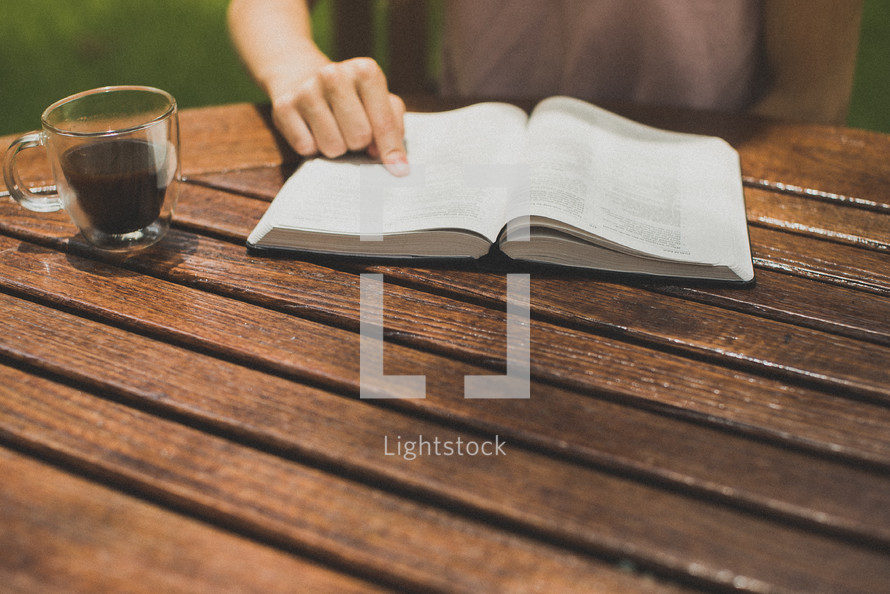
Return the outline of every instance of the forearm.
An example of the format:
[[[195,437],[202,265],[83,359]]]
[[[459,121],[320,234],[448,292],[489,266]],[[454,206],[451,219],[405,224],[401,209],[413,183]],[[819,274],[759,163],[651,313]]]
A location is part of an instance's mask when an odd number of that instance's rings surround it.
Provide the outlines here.
[[[245,64],[271,100],[273,121],[286,140],[300,155],[309,156],[319,153],[332,158],[350,151],[366,150],[395,175],[405,175],[409,169],[403,141],[405,106],[401,99],[388,92],[385,74],[377,63],[369,58],[358,58],[335,63],[328,59],[312,40],[310,14],[306,0],[232,0],[229,6],[228,19],[232,39]]]
[[[764,42],[772,80],[772,86],[752,111],[767,116],[816,122],[843,124],[846,117],[856,62],[862,6],[862,0],[768,0],[764,5]]]
[[[318,48],[312,38],[309,8],[304,0],[231,0],[228,11],[228,23],[232,39],[249,72],[270,98],[289,92],[331,61]]]

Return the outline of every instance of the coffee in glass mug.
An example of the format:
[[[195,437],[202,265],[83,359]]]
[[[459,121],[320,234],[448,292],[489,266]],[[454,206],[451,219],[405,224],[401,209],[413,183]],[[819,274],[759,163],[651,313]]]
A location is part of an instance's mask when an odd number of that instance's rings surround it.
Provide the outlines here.
[[[179,133],[176,101],[167,92],[149,87],[119,86],[90,90],[58,101],[44,111],[42,117],[42,130],[25,134],[14,141],[7,151],[4,164],[4,178],[11,195],[26,208],[42,212],[64,209],[89,242],[103,249],[121,251],[146,247],[160,240],[169,229],[179,190]],[[46,195],[34,193],[20,184],[16,169],[16,157],[21,150],[43,145],[52,168],[57,193]]]

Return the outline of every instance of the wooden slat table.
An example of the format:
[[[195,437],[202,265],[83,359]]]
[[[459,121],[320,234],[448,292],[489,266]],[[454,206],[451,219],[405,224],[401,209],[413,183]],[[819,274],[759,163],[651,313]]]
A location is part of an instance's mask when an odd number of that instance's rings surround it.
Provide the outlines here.
[[[4,198],[0,207],[0,586],[3,591],[234,591],[675,592],[725,590],[764,592],[887,592],[890,579],[890,138],[875,133],[664,110],[628,110],[631,116],[661,126],[724,136],[741,151],[757,285],[745,290],[587,274],[533,272],[531,279],[531,399],[473,400],[463,398],[463,376],[505,373],[506,274],[467,267],[385,266],[255,255],[243,246],[247,235],[298,160],[274,134],[265,107],[235,105],[184,111],[181,116],[185,183],[173,230],[161,244],[129,258],[105,255],[85,245],[64,213],[37,216]],[[385,275],[386,374],[426,375],[426,399],[363,400],[359,398],[359,290],[362,272]],[[425,441],[500,442],[504,454],[394,456],[396,446]],[[32,153],[24,176],[35,185],[49,183],[46,165]]]

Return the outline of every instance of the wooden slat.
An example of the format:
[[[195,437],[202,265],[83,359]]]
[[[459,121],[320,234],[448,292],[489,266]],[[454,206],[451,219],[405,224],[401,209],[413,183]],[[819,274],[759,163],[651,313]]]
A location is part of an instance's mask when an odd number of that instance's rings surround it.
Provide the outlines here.
[[[757,275],[757,291],[741,291],[729,289],[674,286],[653,288],[655,290],[733,310],[740,311],[799,326],[890,346],[890,319],[887,315],[888,307],[886,298],[857,290],[823,284],[816,291],[812,282],[804,278],[767,270],[758,270]]]
[[[790,233],[778,233],[772,230],[750,226],[749,231],[752,242],[752,251],[756,266],[795,276],[874,293],[885,297],[890,295],[890,259],[886,254],[837,243],[820,241]]]
[[[749,291],[628,284],[595,277],[572,278],[575,302],[565,297],[565,277],[536,275],[533,285],[533,375],[532,402],[465,402],[452,376],[497,370],[504,360],[492,346],[503,334],[503,279],[470,271],[342,266],[244,255],[243,240],[266,203],[190,186],[176,217],[179,228],[207,234],[207,238],[176,230],[157,248],[111,267],[91,260],[104,258],[75,239],[70,224],[58,217],[0,216],[0,232],[72,252],[68,257],[35,245],[0,238],[0,286],[15,294],[121,327],[112,327],[60,313],[45,331],[27,314],[47,309],[7,295],[17,328],[0,342],[10,360],[28,363],[151,411],[164,410],[287,456],[304,456],[347,477],[383,479],[395,490],[460,512],[459,516],[497,518],[496,523],[590,554],[629,557],[659,572],[744,588],[872,589],[877,567],[887,567],[886,485],[890,446],[886,438],[886,321],[881,309],[887,290],[883,205],[868,198],[876,180],[857,169],[848,182],[818,173],[829,157],[822,149],[850,142],[868,164],[875,148],[856,145],[852,135],[826,140],[818,151],[799,143],[796,156],[757,147],[781,126],[739,136],[748,178],[754,255],[767,285]],[[381,438],[368,432],[343,452],[322,454],[330,422],[304,438],[286,436],[294,422],[268,423],[289,406],[285,386],[298,386],[265,371],[356,395],[355,347],[357,276],[358,271],[387,272],[387,371],[430,374],[428,400],[387,404],[413,416],[372,408],[404,429],[440,431],[443,422],[481,436],[503,431],[521,453],[507,468],[487,467],[488,479],[438,460],[393,465],[356,452]],[[257,412],[256,398],[223,382],[218,399],[180,391],[172,401],[152,402],[169,390],[152,377],[126,377],[127,358],[107,379],[100,373],[102,358],[79,360],[83,350],[55,361],[49,346],[74,333],[117,354],[127,338],[137,337],[145,355],[164,362],[174,351],[200,363],[195,371],[215,386],[214,368],[241,380],[247,371],[278,386],[266,412]],[[154,459],[132,464],[121,452],[97,453],[70,438],[45,450],[29,431],[66,433],[45,416],[46,394],[25,429],[6,421],[7,438],[117,482],[132,483],[169,503],[218,520],[207,499],[180,498],[176,480],[156,484]],[[209,176],[223,163],[247,166],[252,195],[267,199],[269,169],[281,180],[290,166],[273,163],[277,150],[260,155],[238,151],[192,167],[192,179],[208,185],[226,184],[227,174]],[[799,180],[817,183],[790,189],[750,174],[779,156],[794,165]],[[270,538],[270,523],[241,519],[240,528],[298,549],[307,533],[289,527]],[[430,584],[409,571],[381,574],[379,560],[363,557],[359,572],[392,583]],[[537,467],[549,469],[530,483],[531,494],[502,494],[497,488],[522,481]],[[322,546],[324,559],[341,563],[352,547]],[[840,349],[844,366],[820,352],[828,343]],[[328,394],[355,414],[369,406]],[[830,297],[808,314],[806,300],[824,293]],[[551,484],[572,485],[556,498],[547,495]],[[311,344],[336,362],[292,346]],[[795,551],[785,567],[773,567],[787,550]],[[101,295],[111,285],[124,287],[121,295]],[[261,467],[282,461],[270,450]],[[24,400],[10,407],[25,419]],[[702,553],[697,544],[711,540],[713,550]],[[642,508],[647,510],[642,525],[632,522]],[[255,131],[247,145],[266,143]],[[789,303],[797,292],[805,293],[804,303]],[[276,507],[264,498],[261,514]],[[831,313],[847,299],[848,311]],[[483,369],[459,360],[481,361]]]
[[[308,591],[367,592],[384,589],[173,512],[0,447],[0,522],[4,528],[0,532],[0,580],[4,592],[74,592],[189,593],[199,591],[230,592],[292,592],[297,584]]]
[[[854,289],[890,296],[890,260],[881,251],[863,250],[852,244],[848,245],[825,241],[795,233],[785,233],[752,225],[749,229],[755,263],[759,267]],[[231,172],[227,174],[200,176],[196,180],[203,184],[229,191],[239,192],[249,185],[254,188],[254,195],[271,201],[290,169],[266,168]],[[206,204],[185,203],[180,211],[180,221],[197,229],[209,229],[208,217],[216,216],[213,211],[219,211],[227,197],[206,194]],[[240,214],[230,213],[241,218],[242,231],[238,232],[236,220],[227,222],[228,237],[238,242],[253,227],[266,206],[241,201]],[[781,212],[783,195],[774,194],[777,212]],[[832,225],[829,212],[822,220],[824,225]],[[886,321],[887,317],[882,311],[875,316]],[[740,296],[751,293],[731,290]],[[874,226],[880,234],[886,235],[880,227]],[[874,215],[864,214],[863,221]],[[805,300],[810,290],[800,296]]]
[[[838,205],[810,198],[781,193],[769,192],[757,189],[748,189],[746,196],[748,218],[750,223],[835,242],[847,244],[890,254],[890,210],[884,213],[848,206]]]
[[[687,111],[670,108],[650,108],[624,105],[615,108],[633,119],[664,128],[723,137],[740,151],[743,174],[750,185],[768,189],[796,192],[838,203],[845,202],[885,213],[890,211],[890,202],[884,190],[890,183],[890,170],[887,166],[886,156],[890,150],[890,137],[877,132],[824,125],[790,123],[730,114]]]
[[[747,374],[591,335],[579,335],[573,343],[568,333],[536,323],[533,328],[533,374],[585,389],[593,386],[604,395],[634,399],[645,405],[672,408],[674,412],[719,419],[741,429],[778,436],[792,435],[806,443],[886,463],[890,445],[883,423],[890,423],[890,410]],[[217,296],[159,282],[132,273],[118,274],[93,261],[66,258],[60,254],[20,253],[12,242],[0,240],[0,285],[68,307],[73,307],[127,326],[189,344],[216,349],[222,355],[264,364],[268,369],[296,375],[340,389],[358,392],[357,335],[322,328],[317,323],[267,311],[257,306],[230,303]],[[396,322],[400,314],[415,322],[405,331],[411,336],[436,336],[459,349],[472,348],[472,356],[491,361],[503,360],[503,352],[492,352],[492,340],[502,340],[503,326],[487,315],[476,315],[472,321],[425,319],[423,325],[416,324],[416,299],[410,295],[404,308],[388,306],[388,325]],[[460,377],[474,373],[456,361],[412,355],[394,345],[386,352],[393,362],[392,373],[412,375],[437,370],[428,380],[428,393],[453,394],[461,391]],[[344,315],[340,312],[315,313],[336,294],[328,269],[314,272],[321,288],[312,304],[315,316]],[[354,312],[346,323],[356,325],[357,278],[349,277],[339,302]],[[186,244],[171,250],[170,259],[161,261],[162,270],[175,270],[179,261],[192,249]],[[302,294],[294,290],[292,276],[286,274],[280,288],[271,287],[278,301]],[[296,336],[312,336],[317,348],[294,350]],[[471,331],[488,318],[489,331],[474,338]],[[259,278],[256,266],[243,271],[247,283]],[[459,314],[465,306],[440,305],[441,312]],[[342,350],[354,356],[331,361],[328,354]],[[824,427],[824,418],[832,418],[832,426]],[[787,411],[780,418],[774,414],[779,408]],[[639,374],[652,379],[641,383]],[[560,336],[556,344],[547,336]],[[227,274],[226,284],[235,280]]]
[[[249,167],[274,166],[299,160],[297,155],[274,129],[269,107],[244,104],[198,108],[184,111],[181,115],[181,169],[184,176]]]
[[[547,461],[523,451],[506,423],[495,430],[510,443],[509,455],[494,465],[452,464],[451,460],[432,457],[394,465],[383,452],[382,439],[421,435],[444,438],[455,431],[443,425],[374,407],[133,334],[0,294],[0,306],[10,315],[6,333],[0,337],[0,350],[6,357],[124,399],[136,405],[190,419],[217,431],[298,456],[348,475],[371,477],[377,484],[398,483],[405,491],[420,492],[434,499],[449,498],[456,504],[574,542],[581,538],[564,521],[580,513],[579,522],[589,521],[571,502],[583,502],[605,480],[601,474],[552,457]],[[563,436],[539,437],[537,445],[569,458],[724,501],[726,505],[755,510],[758,514],[779,516],[811,528],[883,544],[890,543],[890,477],[612,403],[575,398],[573,415],[578,418],[579,436],[574,439],[571,425],[563,421]],[[524,480],[522,489],[498,496],[501,485],[526,468],[542,466]],[[572,397],[551,389],[547,396],[557,410]],[[549,492],[553,483],[567,485],[559,497]],[[485,414],[500,414],[507,406],[486,406]],[[453,417],[468,411],[452,400]],[[73,349],[72,336],[89,345]],[[189,365],[164,365],[164,361],[187,361]],[[217,388],[208,394],[208,377]]]
[[[890,295],[890,264],[885,247],[888,243],[888,216],[852,206],[830,207],[816,200],[782,193],[748,189],[746,194],[749,198],[749,231],[755,263],[758,267],[860,290]],[[252,196],[270,201],[292,170],[291,166],[283,168],[258,168],[195,177],[197,183],[233,192],[242,192],[250,186]],[[259,214],[251,214],[244,219],[244,227],[252,227]],[[246,208],[260,213],[265,207],[244,204]],[[194,223],[196,218],[187,215],[187,221]],[[210,215],[210,207],[203,210]]]
[[[828,126],[789,124],[771,122],[756,133],[744,137],[737,145],[742,156],[743,174],[770,188],[796,191],[833,202],[846,202],[887,214],[890,210],[890,200],[882,189],[890,182],[890,170],[887,166],[886,155],[890,149],[890,139],[885,135],[873,132]]]
[[[621,576],[594,560],[519,537],[505,534],[408,500],[201,433],[7,369],[2,372],[10,381],[0,391],[0,433],[20,447],[31,447],[179,507],[302,550],[309,549],[332,564],[350,564],[362,573],[390,582],[445,589],[490,588],[530,591],[544,586],[562,591],[590,590],[593,585]],[[576,475],[568,474],[557,484],[573,495],[572,508],[585,514],[569,523],[607,546],[620,547],[623,541],[640,539],[625,551],[692,578],[726,584],[753,583],[774,588],[839,589],[868,592],[890,578],[886,554],[750,517],[740,522],[731,511],[678,498],[669,492],[602,477],[597,481],[582,481],[583,492],[573,493]],[[496,498],[512,499],[503,487],[526,478],[520,472],[511,483],[499,482]],[[434,557],[449,560],[432,568],[428,561]],[[549,469],[549,464],[541,463],[526,468]],[[636,508],[636,514],[620,507]]]
[[[271,201],[286,181],[296,170],[297,164],[288,164],[279,166],[267,167],[254,167],[221,172],[215,172],[191,175],[187,177],[187,181],[191,183],[238,194],[267,202]]]
[[[594,559],[477,523],[396,495],[268,454],[59,385],[10,368],[0,369],[6,381],[0,388],[0,437],[20,447],[38,450],[44,455],[104,478],[119,488],[125,488],[289,548],[307,552],[327,562],[397,586],[426,591],[537,591],[543,588],[569,592],[600,588],[612,591],[656,591],[670,587],[623,573],[619,569]],[[861,569],[872,562],[869,554],[857,555],[853,564]]]
[[[573,341],[565,331],[543,323],[534,325],[532,363],[535,376],[578,389],[588,389],[593,384],[602,395],[634,399],[641,405],[671,408],[672,412],[722,420],[739,429],[778,437],[793,436],[804,444],[863,457],[885,465],[889,444],[881,424],[889,409],[803,388],[713,365],[707,365],[614,340],[581,333]],[[226,318],[219,314],[216,328],[197,321],[201,311],[193,305],[179,307],[194,309],[195,328],[184,334],[185,320],[175,314],[176,302],[168,292],[154,296],[160,289],[155,285],[147,286],[136,277],[132,289],[145,303],[155,299],[168,303],[171,310],[140,315],[138,303],[101,303],[85,289],[79,306],[160,333],[176,332],[179,340],[213,345],[231,356],[264,359],[269,368],[315,377],[314,381],[334,381],[340,388],[357,389],[347,378],[357,378],[357,361],[342,361],[352,367],[338,369],[326,361],[318,361],[311,352],[297,358],[289,351],[289,333],[323,334],[311,324],[267,314],[247,307],[236,316],[258,328],[271,324],[281,327],[280,344],[268,343],[260,346],[231,335]],[[309,306],[312,316],[346,327],[357,325],[357,279],[353,276],[340,277],[342,295],[337,302],[332,270],[324,268],[300,273],[317,284],[294,292],[292,273],[283,273],[279,288],[268,283],[273,270],[268,267],[261,278],[257,273],[264,260],[259,258],[237,273],[245,285],[234,290],[239,296],[257,292],[267,295],[265,305],[297,312]],[[479,359],[497,364],[504,354],[492,351],[492,341],[502,341],[503,322],[480,309],[471,322],[430,317],[417,324],[417,296],[408,293],[403,307],[389,305],[388,324],[402,324],[396,340],[403,342],[410,336],[421,345],[439,344],[466,359]],[[35,254],[33,264],[18,256],[0,260],[6,267],[2,274],[13,289],[28,275],[23,265],[42,271],[52,266],[59,289],[23,286],[19,289],[50,297],[70,283],[92,284],[89,275],[78,281],[70,269],[50,254],[45,258]],[[504,290],[497,277],[456,272],[445,276],[422,272],[427,283],[435,278],[444,285],[473,287],[489,300],[503,299]],[[176,262],[193,249],[187,244],[176,246],[155,264],[162,271],[177,270]],[[886,367],[880,357],[885,347],[872,347],[873,387],[869,394],[876,394]],[[428,297],[428,311],[459,314],[465,307]],[[217,290],[233,286],[235,271],[220,273]],[[215,303],[213,296],[193,297],[179,290],[183,302]],[[332,346],[354,344],[355,336],[345,335],[341,338],[330,337]],[[452,364],[442,362],[428,367],[461,374]],[[824,345],[816,341],[807,356],[819,357]],[[234,202],[209,210],[231,212]],[[184,279],[203,278],[199,270],[185,274]],[[832,418],[833,427],[824,427],[823,418]],[[449,381],[444,381],[444,393],[454,389]],[[292,302],[315,294],[311,302]],[[651,382],[640,382],[640,369]],[[478,328],[486,331],[477,335],[466,330]],[[403,269],[389,269],[389,274],[403,274]],[[261,331],[262,342],[268,341],[268,331]],[[764,372],[772,376],[772,365],[765,365]],[[792,336],[801,336],[794,327],[789,327]],[[775,342],[784,343],[784,330]],[[425,365],[416,360],[409,368]],[[209,204],[202,194],[202,209]],[[795,405],[802,400],[808,403],[806,407]]]

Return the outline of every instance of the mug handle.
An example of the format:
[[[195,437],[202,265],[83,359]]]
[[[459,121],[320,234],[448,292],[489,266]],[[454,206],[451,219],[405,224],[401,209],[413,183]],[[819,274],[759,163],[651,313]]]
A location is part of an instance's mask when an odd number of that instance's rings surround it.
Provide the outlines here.
[[[38,212],[53,212],[62,209],[62,201],[57,193],[38,195],[19,183],[16,173],[15,165],[17,156],[23,150],[44,145],[44,135],[39,132],[32,132],[21,136],[13,141],[6,151],[3,170],[5,182],[11,196],[19,203],[27,209]]]

